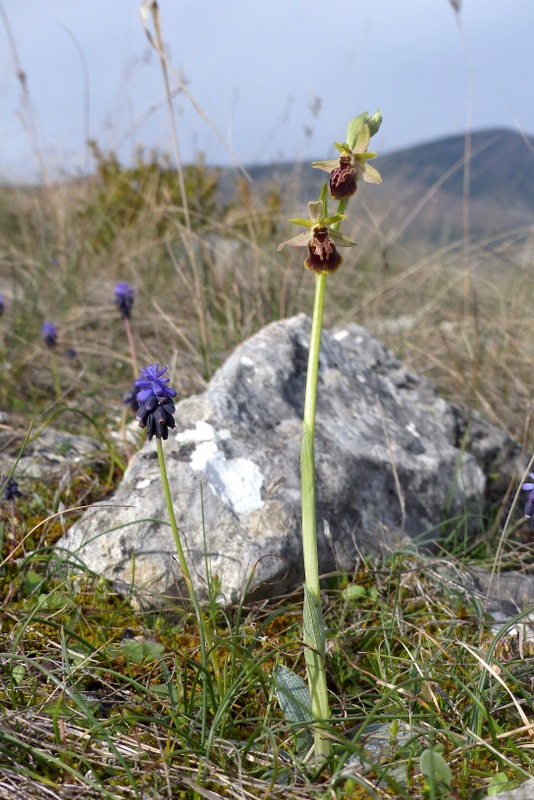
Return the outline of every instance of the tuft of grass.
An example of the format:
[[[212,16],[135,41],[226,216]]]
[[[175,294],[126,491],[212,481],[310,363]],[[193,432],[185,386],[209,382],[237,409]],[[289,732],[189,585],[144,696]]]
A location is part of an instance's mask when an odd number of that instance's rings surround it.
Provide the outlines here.
[[[449,579],[456,561],[425,557],[412,550],[361,561],[353,575],[339,575],[331,581],[326,607],[328,688],[337,701],[329,727],[333,756],[319,772],[311,771],[297,747],[298,730],[283,720],[273,695],[273,673],[282,655],[299,671],[305,666],[298,627],[302,609],[299,597],[282,598],[277,604],[224,609],[212,604],[206,611],[213,632],[217,674],[202,664],[196,615],[183,608],[169,606],[164,614],[133,611],[132,597],[121,597],[101,577],[87,572],[71,575],[52,548],[44,546],[25,557],[5,560],[2,569],[2,627],[0,635],[0,698],[3,710],[0,727],[0,796],[13,786],[33,797],[61,797],[60,786],[70,785],[73,791],[109,798],[153,796],[194,798],[209,790],[219,797],[266,796],[294,798],[432,797],[418,761],[429,747],[443,757],[452,772],[451,797],[468,797],[498,774],[519,780],[531,771],[533,646],[516,638],[509,624],[498,631],[475,601]],[[377,750],[372,737],[388,725]]]

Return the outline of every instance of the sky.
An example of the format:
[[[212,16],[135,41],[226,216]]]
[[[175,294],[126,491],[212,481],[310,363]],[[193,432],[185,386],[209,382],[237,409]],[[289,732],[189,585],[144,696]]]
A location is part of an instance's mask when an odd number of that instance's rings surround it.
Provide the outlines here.
[[[343,141],[349,120],[363,111],[381,109],[384,121],[372,149],[387,152],[469,130],[503,126],[534,135],[534,71],[533,67],[534,3],[530,0],[463,0],[458,14],[447,0],[228,0],[159,0],[161,27],[173,91],[182,80],[189,97],[181,91],[174,95],[173,110],[181,157],[187,163],[202,152],[208,164],[252,163],[332,157],[332,141]],[[93,165],[86,140],[93,138],[102,150],[115,150],[123,163],[129,163],[138,147],[172,152],[171,128],[160,61],[148,39],[140,15],[141,0],[0,0],[0,181],[30,181],[40,177],[73,176],[90,171]],[[27,94],[23,92],[17,71],[24,72]]]

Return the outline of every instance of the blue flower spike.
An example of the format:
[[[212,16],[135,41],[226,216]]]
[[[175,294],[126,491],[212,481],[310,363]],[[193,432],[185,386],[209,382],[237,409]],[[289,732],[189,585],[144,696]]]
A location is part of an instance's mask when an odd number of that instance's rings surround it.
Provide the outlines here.
[[[168,429],[176,427],[173,415],[175,411],[175,406],[172,400],[176,395],[176,391],[167,385],[169,381],[169,377],[161,377],[168,371],[166,366],[161,367],[156,363],[141,370],[142,376],[134,382],[138,389],[137,398],[139,405],[136,418],[140,427],[147,429],[147,436],[149,440],[154,436],[164,439],[168,439]]]
[[[122,319],[131,319],[131,312],[134,302],[134,289],[126,282],[118,282],[115,287],[115,304],[118,306]]]
[[[525,516],[529,517],[531,521],[531,527],[534,531],[534,482],[527,482],[522,485],[522,490],[529,491],[529,495],[525,506],[524,511]],[[534,473],[530,473],[530,477],[534,480]]]
[[[41,333],[44,339],[46,346],[52,349],[56,347],[57,343],[57,330],[56,325],[52,322],[45,322],[41,329]]]
[[[12,477],[4,476],[0,476],[0,486],[3,486],[2,496],[5,500],[9,501],[13,501],[17,498],[22,497],[22,494],[19,488],[18,482]]]

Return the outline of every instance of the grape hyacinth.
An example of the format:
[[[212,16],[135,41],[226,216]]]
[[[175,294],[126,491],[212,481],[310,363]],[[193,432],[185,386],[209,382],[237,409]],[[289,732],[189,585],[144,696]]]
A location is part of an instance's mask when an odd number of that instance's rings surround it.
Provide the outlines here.
[[[175,406],[172,398],[176,396],[176,391],[168,386],[169,378],[163,376],[167,370],[166,366],[161,367],[156,363],[141,370],[142,376],[134,382],[138,389],[137,398],[139,405],[137,412],[137,420],[140,427],[147,429],[147,436],[150,441],[153,436],[164,439],[168,439],[168,429],[176,427],[173,415],[175,411]]]
[[[0,477],[0,485],[3,486],[2,497],[8,501],[12,501],[19,497],[22,497],[22,493],[20,492],[18,483],[13,477],[9,477],[5,475]]]
[[[57,343],[57,329],[54,323],[50,322],[45,322],[41,329],[41,333],[44,339],[46,346],[50,348],[54,348]]]
[[[155,363],[141,369],[141,376],[134,381],[138,391],[136,400],[140,403],[137,413],[137,420],[140,428],[146,428],[148,440],[156,436],[156,448],[160,470],[163,491],[179,564],[196,615],[200,639],[200,647],[202,662],[205,668],[208,653],[215,673],[220,673],[209,629],[202,613],[197,595],[191,577],[177,524],[165,461],[163,441],[168,438],[168,429],[175,427],[174,413],[175,406],[172,398],[176,397],[177,392],[168,385],[170,379],[164,376],[168,368]]]
[[[534,528],[534,483],[530,482],[525,482],[521,488],[526,491],[529,491],[529,495],[525,506],[524,511],[525,516],[530,518],[532,531]],[[534,480],[534,473],[530,473],[530,477]]]
[[[134,302],[134,289],[126,282],[118,282],[115,287],[115,303],[120,311],[121,317],[124,322],[125,329],[129,345],[131,360],[134,376],[134,381],[138,373],[138,369],[136,352],[131,323],[131,313]]]
[[[9,503],[11,511],[10,516],[11,520],[10,531],[7,536],[14,540],[16,537],[16,499],[22,497],[22,493],[19,489],[18,483],[12,476],[4,475],[0,477],[1,494],[2,499]]]
[[[118,282],[115,288],[115,302],[119,309],[121,316],[121,318],[130,320],[131,316],[131,312],[134,302],[134,289],[126,282]]]

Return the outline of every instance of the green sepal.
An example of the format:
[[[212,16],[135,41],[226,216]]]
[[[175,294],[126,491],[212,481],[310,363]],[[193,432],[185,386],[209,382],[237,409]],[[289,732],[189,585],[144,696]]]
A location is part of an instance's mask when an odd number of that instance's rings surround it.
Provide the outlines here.
[[[364,160],[371,159],[375,158],[377,154],[376,152],[361,152],[363,153],[358,153],[357,152],[356,157],[358,161]]]
[[[367,119],[367,124],[369,128],[371,137],[375,135],[378,131],[381,125],[382,121],[382,114],[378,108],[373,116]]]
[[[322,223],[326,226],[333,225],[333,224],[342,222],[346,217],[348,215],[342,214],[337,213],[327,217],[322,218]]]
[[[324,182],[319,198],[322,204],[322,214],[323,220],[327,225],[332,223],[327,222],[328,216],[328,185]]]
[[[335,159],[327,160],[326,161],[314,162],[311,163],[312,168],[316,168],[326,172],[331,172],[339,166],[339,158]]]
[[[351,121],[348,126],[346,139],[347,145],[350,151],[354,150],[356,143],[362,127],[367,122],[368,116],[368,112],[364,112],[352,120]]]
[[[353,241],[348,237],[343,234],[339,233],[336,229],[332,227],[329,232],[330,237],[338,246],[349,247],[355,246],[357,243]]]
[[[350,122],[348,126],[346,139],[349,150],[353,152],[360,132],[363,125],[367,124],[369,131],[371,137],[377,133],[382,123],[382,114],[378,109],[373,116],[369,117],[368,112],[364,112]]]
[[[293,218],[288,221],[292,224],[303,226],[309,229],[316,223],[312,220],[304,218]]]
[[[302,232],[296,236],[286,241],[279,244],[277,250],[281,251],[286,245],[298,247],[302,247],[307,246],[309,242],[311,237],[310,233]]]

